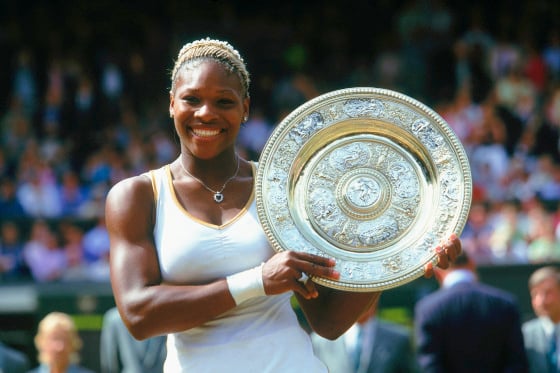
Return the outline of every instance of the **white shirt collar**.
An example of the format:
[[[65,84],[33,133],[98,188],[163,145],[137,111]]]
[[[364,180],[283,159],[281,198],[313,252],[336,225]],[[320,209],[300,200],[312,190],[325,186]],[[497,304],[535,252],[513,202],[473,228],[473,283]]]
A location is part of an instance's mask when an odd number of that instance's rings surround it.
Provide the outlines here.
[[[559,324],[555,324],[547,317],[542,317],[542,316],[538,318],[541,322],[546,335],[550,337],[553,333],[553,332],[555,328],[558,334],[559,327]]]
[[[443,287],[447,288],[455,285],[461,283],[474,283],[476,280],[476,276],[472,271],[464,269],[458,269],[449,273],[444,279],[443,283]]]

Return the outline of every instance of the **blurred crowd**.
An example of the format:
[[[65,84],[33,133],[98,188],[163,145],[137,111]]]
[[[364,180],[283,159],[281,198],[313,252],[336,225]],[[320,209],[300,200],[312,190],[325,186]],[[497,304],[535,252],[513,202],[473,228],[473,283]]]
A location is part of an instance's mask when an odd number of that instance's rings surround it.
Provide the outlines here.
[[[511,6],[510,16],[488,14],[482,2],[469,8],[446,6],[444,1],[418,1],[380,2],[375,10],[364,1],[346,14],[328,1],[320,8],[315,1],[304,4],[289,1],[275,9],[286,17],[279,20],[265,12],[215,1],[212,16],[202,13],[188,21],[180,20],[181,5],[172,1],[155,12],[141,7],[142,17],[124,4],[100,15],[99,9],[85,1],[66,8],[40,1],[4,7],[20,16],[11,21],[5,14],[0,31],[0,45],[6,53],[2,62],[0,120],[0,281],[37,281],[108,280],[108,239],[104,221],[104,199],[110,187],[121,179],[170,163],[179,153],[167,109],[169,74],[178,45],[206,35],[230,40],[246,59],[252,76],[250,117],[239,137],[239,152],[256,161],[274,126],[299,105],[322,93],[351,86],[370,86],[396,90],[427,104],[443,117],[457,134],[468,153],[473,179],[473,205],[461,239],[479,265],[536,263],[560,260],[560,26],[560,4],[544,1]],[[376,20],[388,15],[384,25],[366,22],[376,10]],[[64,9],[64,25],[49,24]],[[34,28],[20,27],[33,21]]]

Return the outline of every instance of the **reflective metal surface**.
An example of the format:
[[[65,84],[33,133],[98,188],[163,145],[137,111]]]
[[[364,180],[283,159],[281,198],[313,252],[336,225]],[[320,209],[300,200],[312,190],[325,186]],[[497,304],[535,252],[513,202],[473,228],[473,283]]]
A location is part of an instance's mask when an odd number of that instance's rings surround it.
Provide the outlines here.
[[[422,103],[397,92],[373,88],[350,88],[324,94],[297,108],[276,127],[261,154],[256,182],[256,196],[259,219],[275,251],[293,250],[337,258],[336,269],[342,274],[338,281],[313,277],[315,282],[334,288],[352,291],[377,291],[399,286],[423,275],[425,265],[429,262],[436,264],[435,246],[453,232],[461,234],[471,205],[472,185],[470,169],[465,151],[455,134],[440,116]]]

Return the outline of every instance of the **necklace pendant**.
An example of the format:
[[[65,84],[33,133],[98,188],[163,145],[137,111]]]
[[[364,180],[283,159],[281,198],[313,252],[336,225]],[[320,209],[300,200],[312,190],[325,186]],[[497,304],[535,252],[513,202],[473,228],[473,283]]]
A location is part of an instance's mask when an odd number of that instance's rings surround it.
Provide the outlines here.
[[[218,192],[214,194],[213,198],[216,203],[221,203],[223,201],[224,197],[222,193]]]

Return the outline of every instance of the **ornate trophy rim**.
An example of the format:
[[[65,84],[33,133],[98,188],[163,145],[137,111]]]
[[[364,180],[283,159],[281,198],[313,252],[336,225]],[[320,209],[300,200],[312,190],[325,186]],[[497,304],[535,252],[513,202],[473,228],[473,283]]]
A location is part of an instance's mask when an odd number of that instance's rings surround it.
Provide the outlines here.
[[[460,236],[466,222],[472,199],[472,179],[467,155],[457,136],[441,116],[422,103],[408,96],[391,90],[367,87],[357,87],[332,91],[308,101],[289,114],[273,131],[261,153],[256,179],[256,199],[258,218],[273,249],[277,251],[292,250],[336,258],[336,268],[341,274],[339,281],[315,277],[313,281],[332,288],[356,292],[379,291],[403,285],[423,275],[426,263],[437,264],[437,257],[433,249],[453,232]]]

